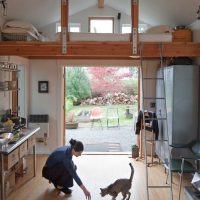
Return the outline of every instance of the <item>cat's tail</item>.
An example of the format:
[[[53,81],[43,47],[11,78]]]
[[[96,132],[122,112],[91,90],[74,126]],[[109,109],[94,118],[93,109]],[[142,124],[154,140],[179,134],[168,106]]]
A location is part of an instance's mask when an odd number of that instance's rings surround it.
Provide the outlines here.
[[[130,178],[129,179],[131,183],[133,178],[134,173],[134,169],[131,163],[129,163],[129,164],[131,168],[131,173]]]

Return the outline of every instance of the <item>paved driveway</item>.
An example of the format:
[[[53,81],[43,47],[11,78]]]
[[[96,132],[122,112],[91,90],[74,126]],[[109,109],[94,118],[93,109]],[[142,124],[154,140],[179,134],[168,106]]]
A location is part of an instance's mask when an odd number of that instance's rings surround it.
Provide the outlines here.
[[[119,128],[115,127],[109,128],[105,127],[104,126],[102,130],[101,127],[88,128],[68,129],[66,131],[66,141],[67,145],[68,143],[71,138],[76,139],[77,139],[83,142],[85,147],[85,152],[130,152],[131,150],[131,146],[136,143],[136,139],[133,126],[122,126]]]

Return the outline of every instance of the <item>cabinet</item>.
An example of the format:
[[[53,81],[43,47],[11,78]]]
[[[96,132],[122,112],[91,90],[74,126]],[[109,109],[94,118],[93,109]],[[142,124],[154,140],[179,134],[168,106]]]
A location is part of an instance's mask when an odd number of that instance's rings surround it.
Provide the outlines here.
[[[157,117],[165,118],[167,115],[167,124],[159,119],[159,139],[167,139],[167,130],[169,137],[169,144],[182,144],[182,145],[190,143],[198,138],[198,115],[199,93],[198,95],[199,87],[199,67],[194,65],[178,65],[174,66],[164,67],[164,78],[165,94],[163,85],[158,80],[157,85],[157,97],[166,97],[166,109],[164,100],[157,99],[156,103]],[[156,153],[162,160],[167,157],[167,146],[166,142],[158,142],[156,145]],[[160,72],[158,72],[159,77]]]
[[[173,42],[192,42],[192,31],[189,29],[177,29],[179,30],[175,30],[172,34]]]
[[[29,129],[25,129],[21,130],[23,137],[19,139],[20,140],[13,144],[8,144],[7,146],[3,147],[1,147],[0,152],[0,185],[1,189],[0,192],[1,196],[0,198],[1,200],[5,200],[7,195],[13,190],[18,187],[25,182],[29,180],[31,173],[34,177],[36,174],[36,162],[35,141],[35,135],[39,130],[41,128],[37,127],[39,128]],[[28,163],[33,166],[33,170],[28,170],[29,175],[25,176],[24,175],[25,168],[26,166],[25,162],[27,157],[32,157],[31,161]],[[27,156],[28,152],[32,149],[33,154],[29,156]],[[30,169],[32,168],[27,168]]]
[[[0,96],[3,101],[2,100],[3,105],[0,105],[5,109],[12,109],[12,112],[16,114],[18,114],[18,71],[19,73],[18,67],[16,64],[5,62],[0,62]]]

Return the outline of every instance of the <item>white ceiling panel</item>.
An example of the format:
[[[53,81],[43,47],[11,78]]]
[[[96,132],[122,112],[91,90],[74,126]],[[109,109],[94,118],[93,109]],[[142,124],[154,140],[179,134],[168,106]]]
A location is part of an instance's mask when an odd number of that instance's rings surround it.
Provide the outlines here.
[[[139,20],[152,25],[160,25],[162,24],[174,26],[179,25],[187,25],[193,23],[197,18],[197,11],[200,4],[200,0],[139,0]],[[61,0],[7,0],[8,6],[6,19],[17,19],[29,21],[34,24],[38,28],[59,20],[60,18],[60,6]],[[93,6],[96,5],[98,0],[69,0],[69,14],[71,15]],[[131,4],[131,0],[105,0],[105,6],[113,7],[115,9],[126,13],[130,16]],[[0,14],[4,15],[3,14],[2,6],[0,6]]]

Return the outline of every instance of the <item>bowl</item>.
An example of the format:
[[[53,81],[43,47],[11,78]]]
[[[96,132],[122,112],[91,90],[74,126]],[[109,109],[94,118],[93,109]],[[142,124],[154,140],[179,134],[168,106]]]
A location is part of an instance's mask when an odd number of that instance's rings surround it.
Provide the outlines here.
[[[11,133],[2,133],[4,134],[0,134],[0,146],[8,144],[13,138],[13,134]]]

